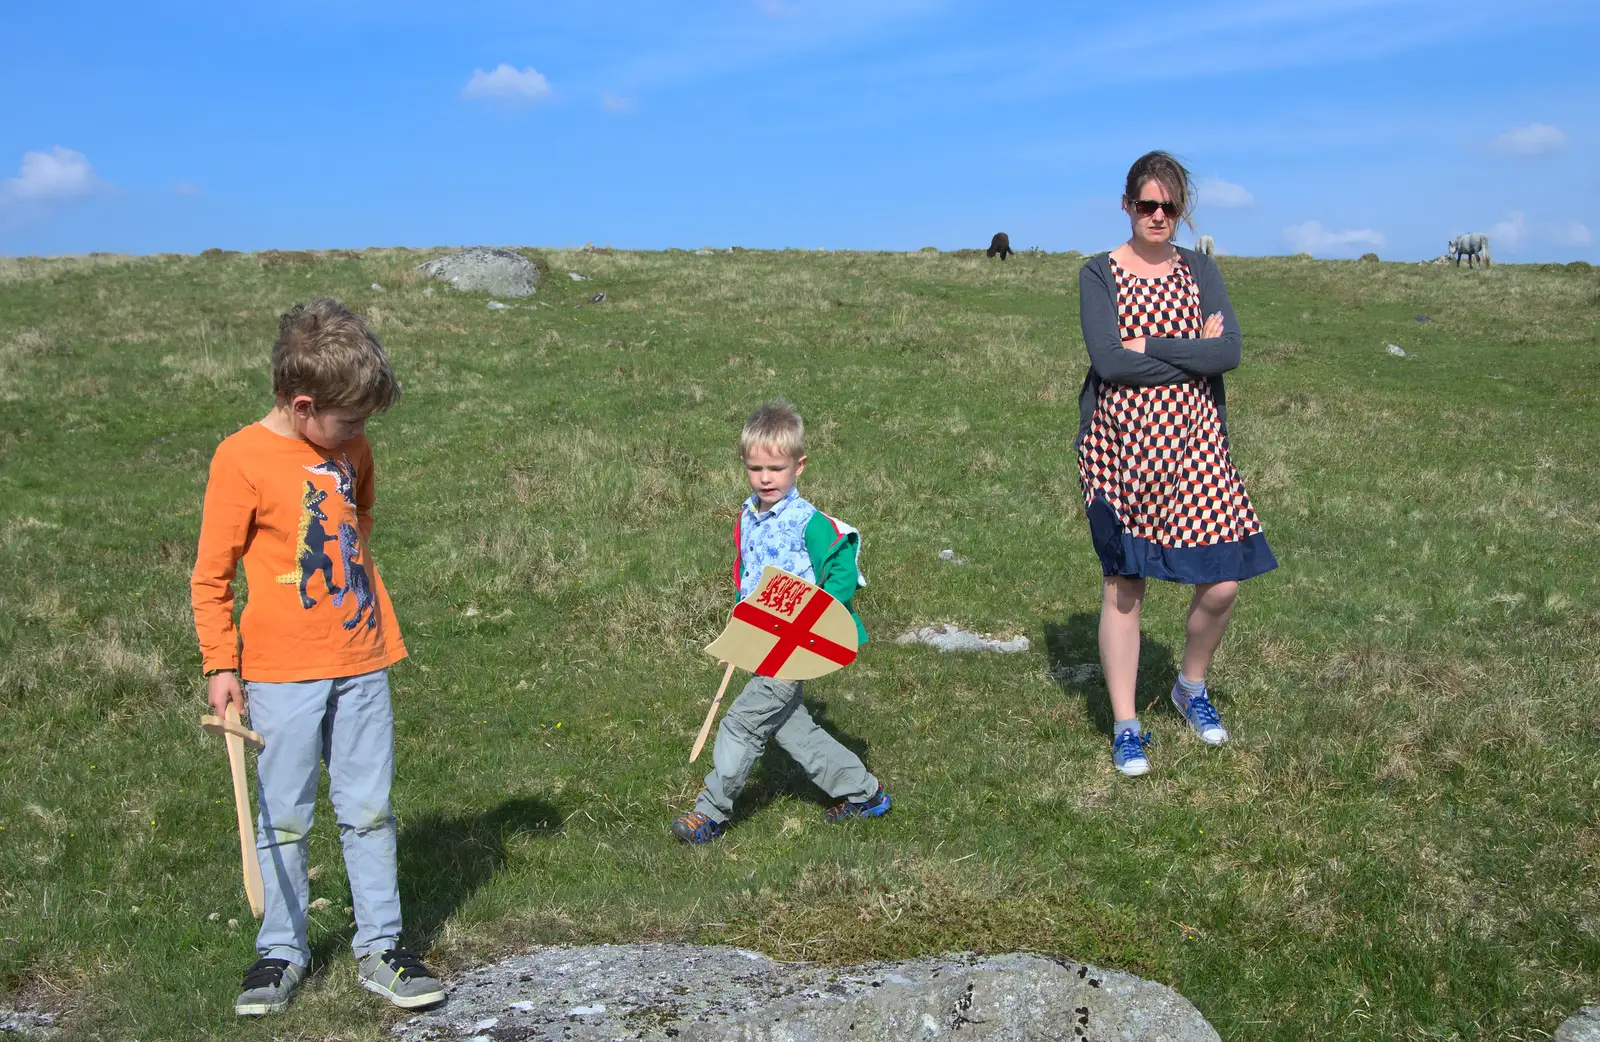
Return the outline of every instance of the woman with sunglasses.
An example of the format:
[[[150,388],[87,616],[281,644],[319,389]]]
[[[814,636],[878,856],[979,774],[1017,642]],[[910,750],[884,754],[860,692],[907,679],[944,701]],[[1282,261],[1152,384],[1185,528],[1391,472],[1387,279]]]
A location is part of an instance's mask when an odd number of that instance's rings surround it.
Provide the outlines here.
[[[1228,737],[1205,686],[1207,672],[1233,611],[1238,582],[1277,567],[1240,476],[1229,458],[1223,374],[1240,365],[1241,334],[1218,268],[1211,258],[1172,243],[1179,221],[1187,218],[1193,193],[1189,172],[1169,154],[1157,150],[1139,158],[1129,171],[1121,204],[1133,231],[1126,244],[1088,259],[1080,274],[1081,325],[1091,365],[1081,392],[1076,455],[1092,539],[1102,564],[1103,584],[1099,637],[1102,664],[1113,711],[1113,764],[1123,775],[1144,775],[1150,768],[1135,702],[1142,601],[1147,577],[1193,585],[1181,671],[1170,697],[1205,743],[1220,746]]]

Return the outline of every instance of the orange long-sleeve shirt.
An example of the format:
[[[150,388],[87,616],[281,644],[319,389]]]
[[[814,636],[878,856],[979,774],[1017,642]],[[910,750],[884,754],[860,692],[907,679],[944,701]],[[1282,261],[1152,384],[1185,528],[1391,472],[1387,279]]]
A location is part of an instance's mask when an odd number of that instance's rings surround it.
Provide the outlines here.
[[[214,453],[206,492],[197,559],[191,582],[192,602],[205,671],[236,668],[246,681],[287,682],[350,676],[385,668],[406,655],[387,593],[367,551],[375,492],[372,451],[363,435],[331,451],[274,432],[257,422],[225,439]],[[249,593],[237,629],[234,625],[232,583],[242,557]]]

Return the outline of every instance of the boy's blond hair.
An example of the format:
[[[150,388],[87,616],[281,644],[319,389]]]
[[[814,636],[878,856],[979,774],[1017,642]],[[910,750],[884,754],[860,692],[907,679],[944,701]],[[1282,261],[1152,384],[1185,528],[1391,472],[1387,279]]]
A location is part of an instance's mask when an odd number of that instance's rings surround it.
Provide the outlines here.
[[[272,349],[271,360],[274,395],[287,400],[302,394],[310,396],[316,409],[348,409],[372,412],[386,410],[396,403],[402,393],[383,346],[362,320],[338,301],[324,297],[300,304],[281,316],[278,334]]]
[[[739,444],[741,457],[747,457],[752,449],[767,448],[796,460],[805,455],[803,420],[793,405],[780,397],[765,403],[747,419],[741,432]]]

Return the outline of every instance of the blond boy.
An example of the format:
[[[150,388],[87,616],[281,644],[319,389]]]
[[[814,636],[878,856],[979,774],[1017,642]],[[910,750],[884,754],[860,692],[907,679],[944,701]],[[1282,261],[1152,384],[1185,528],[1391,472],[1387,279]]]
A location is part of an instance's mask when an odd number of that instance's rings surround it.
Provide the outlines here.
[[[803,419],[789,403],[778,399],[764,405],[747,420],[740,437],[740,452],[751,491],[736,521],[734,575],[740,600],[751,594],[765,566],[774,565],[819,585],[849,609],[863,644],[868,638],[851,602],[861,580],[857,563],[860,535],[856,529],[825,514],[800,497],[794,485],[806,467]],[[725,832],[736,801],[767,741],[773,739],[800,764],[812,781],[838,801],[823,814],[828,823],[886,814],[892,805],[889,796],[857,756],[816,724],[803,704],[801,682],[754,676],[729,708],[720,725],[713,751],[713,766],[693,809],[674,820],[670,830],[686,843],[705,844]]]

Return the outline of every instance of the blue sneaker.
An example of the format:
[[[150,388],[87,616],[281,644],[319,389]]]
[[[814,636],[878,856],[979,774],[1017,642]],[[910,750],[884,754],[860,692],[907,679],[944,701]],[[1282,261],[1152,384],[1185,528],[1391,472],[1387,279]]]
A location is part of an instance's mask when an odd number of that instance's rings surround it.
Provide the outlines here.
[[[824,822],[831,824],[836,823],[852,818],[877,817],[886,814],[891,808],[891,798],[880,784],[875,794],[865,802],[844,801],[827,809],[824,813]]]
[[[1181,684],[1175,683],[1171,693],[1173,703],[1203,741],[1211,745],[1222,745],[1228,740],[1228,733],[1221,724],[1219,715],[1204,689],[1198,694],[1190,696],[1185,693]]]
[[[1136,734],[1133,730],[1124,730],[1115,736],[1113,743],[1113,762],[1116,769],[1126,776],[1134,777],[1144,775],[1150,771],[1150,763],[1144,751],[1152,739],[1148,732]]]
[[[727,827],[725,823],[719,822],[700,812],[690,811],[679,816],[671,825],[671,832],[682,841],[697,845],[707,844],[724,833]]]

